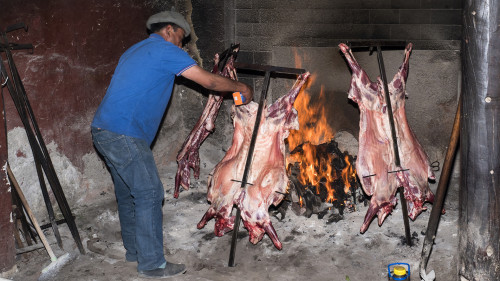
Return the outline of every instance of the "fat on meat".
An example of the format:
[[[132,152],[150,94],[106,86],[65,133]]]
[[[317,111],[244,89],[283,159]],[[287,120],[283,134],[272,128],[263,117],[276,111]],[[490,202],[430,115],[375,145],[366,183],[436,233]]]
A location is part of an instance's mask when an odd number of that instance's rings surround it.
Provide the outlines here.
[[[382,79],[378,77],[376,82],[372,82],[366,73],[357,62],[348,46],[344,44],[339,45],[352,71],[352,77],[348,97],[359,105],[360,115],[359,148],[356,163],[357,174],[366,194],[372,197],[361,229],[361,233],[365,232],[374,216],[378,216],[378,225],[382,224],[387,215],[391,213],[397,202],[395,195],[399,186],[404,186],[404,195],[407,202],[409,216],[413,221],[426,208],[422,205],[426,202],[434,203],[434,196],[429,187],[428,179],[436,179],[430,166],[428,157],[408,124],[405,110],[406,84],[409,68],[409,59],[412,48],[411,43],[406,46],[403,62],[395,76],[388,84],[390,98],[397,138],[397,145],[399,152],[401,166],[396,166],[390,124]]]
[[[175,179],[174,198],[178,198],[181,185],[186,190],[188,190],[190,183],[191,169],[193,169],[195,179],[199,179],[200,169],[199,149],[204,140],[212,133],[215,127],[215,121],[224,97],[220,95],[210,94],[206,105],[198,121],[184,142],[182,147],[177,156],[178,167]],[[234,66],[235,57],[239,50],[239,44],[232,51],[223,69],[219,69],[218,67],[220,60],[219,54],[215,54],[214,65],[212,72],[237,81],[237,75]]]
[[[220,236],[233,229],[235,217],[232,213],[233,205],[237,205],[241,212],[241,217],[245,227],[249,232],[249,242],[256,244],[267,234],[271,239],[277,249],[281,249],[282,245],[270,220],[268,209],[271,204],[278,205],[284,197],[288,184],[288,179],[285,167],[285,147],[284,140],[288,137],[290,129],[299,129],[298,116],[293,104],[310,73],[301,74],[290,91],[271,105],[266,107],[262,112],[262,116],[252,158],[252,162],[245,188],[241,188],[241,179],[242,179],[258,109],[258,103],[252,102],[243,106],[233,106],[232,110],[234,130],[232,143],[225,156],[214,168],[208,181],[208,187],[207,198],[211,205],[197,226],[201,230],[209,220],[215,217],[215,235]]]

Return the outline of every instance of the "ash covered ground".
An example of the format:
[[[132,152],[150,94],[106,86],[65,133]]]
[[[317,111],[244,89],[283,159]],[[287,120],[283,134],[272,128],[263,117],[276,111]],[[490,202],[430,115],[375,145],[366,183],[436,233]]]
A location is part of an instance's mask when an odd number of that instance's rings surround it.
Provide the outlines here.
[[[410,247],[405,244],[404,227],[400,203],[380,227],[373,221],[366,233],[359,233],[367,208],[364,204],[358,204],[355,211],[345,211],[342,220],[335,222],[328,222],[327,216],[319,220],[316,214],[309,218],[297,216],[290,209],[283,220],[273,217],[272,222],[283,244],[283,250],[277,250],[267,235],[256,245],[249,243],[246,229],[240,228],[234,267],[228,267],[228,262],[232,231],[221,238],[213,234],[214,220],[210,221],[204,229],[198,230],[196,225],[210,205],[206,200],[206,176],[209,171],[203,169],[199,180],[193,180],[191,190],[182,192],[177,200],[172,197],[176,164],[166,165],[163,181],[166,191],[166,200],[163,208],[164,218],[164,248],[168,261],[187,264],[187,273],[171,280],[387,280],[387,265],[396,262],[410,263],[412,273],[411,280],[419,280],[418,267],[431,207],[410,223],[414,246]],[[76,219],[86,252],[85,256],[80,254],[67,227],[62,224],[60,228],[64,243],[64,250],[59,249],[50,230],[45,231],[58,258],[69,252],[71,258],[56,270],[50,267],[50,259],[46,251],[42,249],[18,256],[17,272],[7,278],[14,280],[37,280],[45,267],[51,269],[43,276],[49,280],[143,280],[137,276],[135,263],[126,262],[120,236],[120,230],[114,197],[109,194],[108,200],[102,200],[75,211]],[[455,167],[445,203],[446,214],[442,215],[436,239],[427,269],[436,271],[437,281],[457,280],[458,244],[458,171]],[[437,187],[437,182],[430,187],[434,192]]]

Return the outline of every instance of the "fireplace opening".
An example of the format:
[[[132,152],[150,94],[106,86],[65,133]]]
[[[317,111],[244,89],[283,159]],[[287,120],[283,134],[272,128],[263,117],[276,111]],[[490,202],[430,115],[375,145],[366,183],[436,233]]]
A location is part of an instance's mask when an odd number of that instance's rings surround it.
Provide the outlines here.
[[[320,69],[313,72],[307,83],[306,83],[295,101],[294,106],[298,112],[299,124],[299,130],[291,130],[286,142],[288,150],[286,154],[286,167],[289,183],[286,200],[277,208],[283,217],[288,209],[299,215],[310,218],[314,214],[320,219],[326,219],[329,223],[341,220],[345,211],[356,211],[356,205],[367,201],[356,175],[355,164],[357,151],[352,146],[350,151],[340,149],[338,143],[335,139],[337,129],[331,118],[333,101],[327,87],[318,80]],[[304,53],[294,50],[295,67],[301,67]],[[355,122],[359,120],[355,119],[350,121]]]

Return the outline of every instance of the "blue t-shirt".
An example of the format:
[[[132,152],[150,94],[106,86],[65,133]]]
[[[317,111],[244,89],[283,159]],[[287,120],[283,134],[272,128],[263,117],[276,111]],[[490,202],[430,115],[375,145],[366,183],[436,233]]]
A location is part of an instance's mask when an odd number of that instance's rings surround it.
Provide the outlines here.
[[[93,127],[101,128],[116,133],[146,140],[150,145],[156,134],[165,110],[171,96],[175,77],[197,63],[182,49],[167,41],[157,34],[151,34],[150,37],[132,46],[122,55],[116,68],[105,96],[97,110],[92,123]]]

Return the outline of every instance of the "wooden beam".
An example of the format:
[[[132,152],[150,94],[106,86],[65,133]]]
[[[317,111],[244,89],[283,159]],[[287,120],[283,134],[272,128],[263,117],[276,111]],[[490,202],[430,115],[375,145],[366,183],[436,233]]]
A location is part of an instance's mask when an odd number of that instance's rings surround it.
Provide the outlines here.
[[[2,113],[0,119],[0,169],[2,169],[0,172],[0,248],[0,272],[10,271],[15,265],[15,250],[14,227],[12,215],[12,207],[11,188],[8,182],[7,174],[5,170],[6,166],[8,153],[7,148],[7,142],[5,125],[5,115],[3,111],[4,106],[2,98],[0,96],[0,109]],[[5,81],[1,78],[1,82]]]
[[[500,5],[497,0],[464,0],[463,15],[462,72],[462,83],[463,109],[461,127],[461,188],[460,192],[459,245],[460,256],[459,263],[459,274],[463,280],[479,280],[486,281],[500,280],[500,137],[500,13]]]

